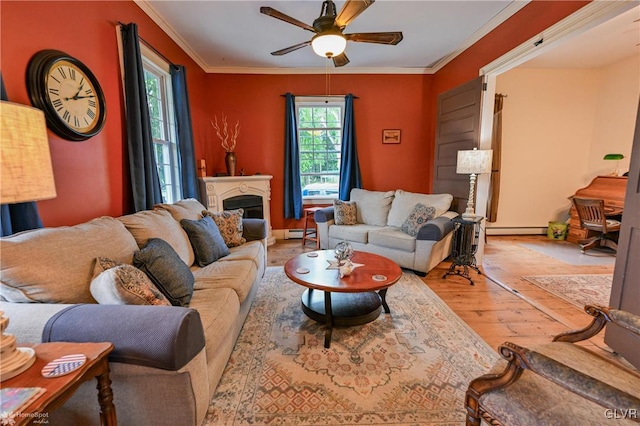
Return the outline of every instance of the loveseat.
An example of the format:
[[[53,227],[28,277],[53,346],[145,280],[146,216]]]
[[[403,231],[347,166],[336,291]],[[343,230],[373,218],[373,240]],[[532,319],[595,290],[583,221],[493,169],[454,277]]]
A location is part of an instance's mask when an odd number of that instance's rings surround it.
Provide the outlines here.
[[[228,254],[205,266],[199,266],[203,249],[194,238],[194,233],[187,234],[181,224],[211,224],[202,214],[205,209],[197,200],[190,199],[117,218],[102,217],[75,226],[38,229],[0,239],[1,261],[1,309],[10,322],[6,332],[16,335],[19,344],[35,344],[44,341],[110,341],[116,346],[110,357],[111,380],[118,422],[124,425],[198,425],[202,423],[209,404],[249,310],[266,267],[266,226],[264,220],[235,218],[243,225],[237,246],[220,248]],[[143,270],[154,280],[178,279],[178,286],[192,286],[192,291],[178,294],[168,304],[163,295],[147,291],[144,305],[96,303],[94,296],[107,301],[118,297],[111,287],[97,287],[102,279],[113,271],[126,270],[138,274],[134,269]],[[94,382],[86,382],[66,404],[48,416],[49,424],[99,424],[99,406]],[[97,270],[99,264],[104,269],[105,262],[120,266],[116,269]],[[175,267],[167,268],[164,262],[168,259],[177,262]],[[141,294],[123,292],[126,297],[139,298]],[[148,250],[154,244],[164,248],[158,252]]]
[[[337,243],[344,240],[350,243],[354,250],[369,252],[384,256],[394,261],[403,268],[410,269],[423,276],[450,255],[454,225],[451,219],[459,215],[455,211],[449,211],[453,197],[449,194],[426,194],[414,193],[401,190],[383,192],[360,189],[352,189],[349,202],[336,201],[333,206],[317,210],[313,216],[317,224],[321,249],[334,248]],[[340,210],[355,209],[355,217],[349,218],[347,213],[346,222]]]

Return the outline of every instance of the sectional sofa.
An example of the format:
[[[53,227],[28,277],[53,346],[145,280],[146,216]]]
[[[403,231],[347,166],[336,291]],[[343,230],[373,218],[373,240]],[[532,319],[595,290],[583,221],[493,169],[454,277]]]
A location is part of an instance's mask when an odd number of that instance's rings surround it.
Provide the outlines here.
[[[35,344],[45,341],[111,341],[116,347],[110,357],[111,380],[118,422],[124,425],[198,425],[202,423],[208,406],[249,310],[266,267],[266,223],[260,219],[242,219],[245,243],[229,249],[229,254],[201,268],[190,239],[179,222],[184,219],[198,222],[205,208],[198,201],[191,199],[172,204],[158,205],[155,209],[117,218],[102,217],[74,226],[33,230],[0,239],[1,263],[1,309],[10,321],[7,332],[17,336],[19,344]],[[178,270],[185,271],[193,290],[184,306],[117,305],[96,303],[91,289],[98,257],[128,266],[152,239],[161,239],[167,243],[184,267],[168,268],[166,273],[173,274]],[[52,424],[99,424],[99,409],[95,384],[87,381],[63,407],[51,413],[48,420]]]

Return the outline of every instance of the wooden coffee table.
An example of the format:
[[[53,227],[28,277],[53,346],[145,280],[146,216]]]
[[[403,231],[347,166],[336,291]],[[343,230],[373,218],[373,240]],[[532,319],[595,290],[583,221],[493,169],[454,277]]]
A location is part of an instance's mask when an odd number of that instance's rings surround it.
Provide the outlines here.
[[[321,250],[301,254],[287,261],[284,268],[287,276],[293,281],[307,288],[302,296],[302,311],[312,319],[326,324],[324,347],[330,347],[333,326],[347,326],[360,325],[376,320],[384,307],[385,313],[391,313],[386,301],[387,289],[398,281],[402,275],[401,268],[391,260],[376,254],[355,251],[351,260],[364,265],[353,270],[351,275],[340,278],[338,269],[327,269],[329,261],[335,261],[334,250]]]

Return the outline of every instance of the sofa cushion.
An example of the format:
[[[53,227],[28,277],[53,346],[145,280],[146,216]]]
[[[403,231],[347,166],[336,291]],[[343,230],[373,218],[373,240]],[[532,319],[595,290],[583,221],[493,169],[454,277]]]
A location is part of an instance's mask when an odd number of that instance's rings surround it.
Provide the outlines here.
[[[265,254],[265,248],[261,241],[248,241],[248,242],[240,246],[229,248],[230,254],[219,259],[219,262],[223,262],[239,260],[249,260],[253,262],[259,270],[260,266],[264,266]]]
[[[444,213],[450,208],[453,196],[449,194],[423,194],[407,192],[402,190],[397,190],[389,212],[387,224],[393,226],[400,228],[412,211],[415,205],[419,203],[434,207],[436,211],[434,217],[438,217]]]
[[[335,221],[336,225],[355,225],[357,222],[357,207],[355,202],[344,201],[340,200],[334,200],[334,213]]]
[[[193,268],[193,274],[195,278],[195,289],[214,288],[231,288],[236,292],[239,302],[242,303],[246,298],[250,292],[257,275],[257,267],[251,260],[236,260],[234,261],[223,261],[215,262],[202,268]]]
[[[361,243],[365,244],[368,243],[368,233],[373,230],[380,229],[377,226],[361,224],[348,226],[342,225],[332,225],[329,229],[328,233],[329,237],[348,241]],[[332,249],[334,247],[328,247]]]
[[[392,202],[394,198],[394,191],[383,192],[377,191],[372,191],[355,188],[350,191],[350,201],[355,201],[357,205],[357,222],[370,225],[383,226],[387,226],[387,219]]]
[[[0,239],[0,278],[2,298],[10,302],[75,303],[96,303],[89,291],[96,257],[105,256],[123,263],[131,263],[133,252],[138,248],[134,239],[124,226],[116,219],[109,217],[102,217],[77,225],[68,227],[46,228],[23,232]]]
[[[198,200],[192,198],[188,199],[184,199],[172,204],[158,204],[154,206],[154,210],[167,210],[178,223],[183,219],[196,220],[202,218],[202,211],[206,209]]]
[[[90,287],[91,294],[97,302],[101,304],[122,305],[158,305],[171,306],[171,304],[163,294],[158,290],[145,273],[133,266],[128,264],[121,264],[109,268],[99,273],[97,277],[92,280]]]
[[[172,216],[168,211],[160,209],[143,211],[131,215],[123,216],[118,218],[135,238],[139,248],[145,247],[149,239],[154,238],[160,238],[167,242],[187,265],[192,265],[196,259],[190,242],[186,233],[179,223]]]
[[[368,239],[370,244],[387,248],[400,250],[411,253],[416,251],[415,250],[416,239],[401,230],[401,229],[393,227],[385,227],[370,231],[368,237]]]
[[[192,296],[194,283],[194,277],[188,266],[184,263],[178,255],[168,243],[161,239],[157,238],[151,238],[145,247],[134,253],[133,264],[147,274],[156,287],[161,291],[174,306],[187,306]]]
[[[203,216],[211,216],[214,220],[219,229],[221,234],[224,239],[227,246],[232,247],[238,246],[245,243],[246,240],[243,236],[243,224],[242,220],[244,212],[243,208],[234,210],[227,210],[220,212],[211,212],[205,209],[201,212]]]
[[[109,356],[109,361],[146,366],[174,371],[181,369],[204,348],[205,338],[199,313],[193,309],[159,306],[146,306],[81,304],[71,306],[57,313],[49,319],[42,333],[42,342],[100,342],[107,341],[113,343],[115,348]]]
[[[197,220],[182,219],[180,222],[187,233],[191,242],[195,255],[198,266],[205,266],[229,254],[229,250],[215,223],[211,217],[207,216],[201,219]]]
[[[421,203],[417,203],[411,213],[403,223],[401,227],[402,231],[410,235],[415,237],[422,226],[429,220],[434,218],[435,212],[435,208],[431,206],[427,206]]]

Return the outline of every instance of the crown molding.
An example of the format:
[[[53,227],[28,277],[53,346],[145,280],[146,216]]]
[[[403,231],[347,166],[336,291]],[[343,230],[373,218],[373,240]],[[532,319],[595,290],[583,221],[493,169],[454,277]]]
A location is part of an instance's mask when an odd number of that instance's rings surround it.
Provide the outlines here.
[[[532,0],[515,0],[462,43],[458,49],[435,62],[432,66],[427,67],[403,68],[383,67],[369,68],[365,67],[333,68],[330,74],[434,74],[460,54],[494,29],[503,22],[528,4]],[[211,67],[190,46],[169,23],[165,21],[162,17],[147,0],[133,0],[153,21],[207,73],[218,74],[222,73],[237,74],[326,74],[325,68],[290,68],[268,67]]]

